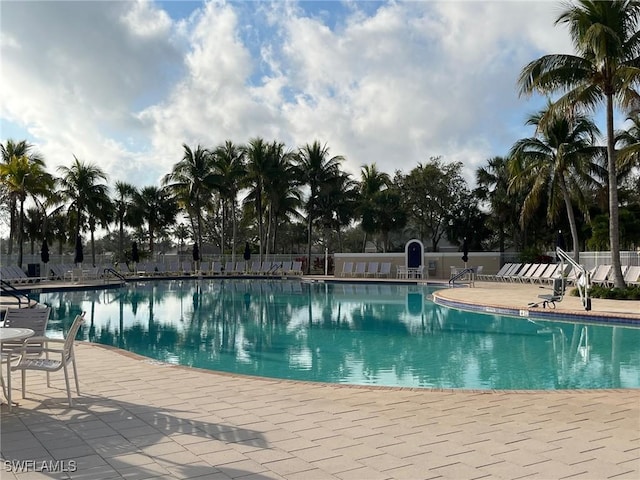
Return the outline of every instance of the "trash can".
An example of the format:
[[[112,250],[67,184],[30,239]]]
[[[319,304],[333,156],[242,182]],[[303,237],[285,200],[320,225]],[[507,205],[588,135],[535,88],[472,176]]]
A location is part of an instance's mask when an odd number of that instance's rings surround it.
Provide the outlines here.
[[[30,277],[39,277],[41,276],[40,271],[40,264],[38,263],[29,263],[27,267],[27,276]]]

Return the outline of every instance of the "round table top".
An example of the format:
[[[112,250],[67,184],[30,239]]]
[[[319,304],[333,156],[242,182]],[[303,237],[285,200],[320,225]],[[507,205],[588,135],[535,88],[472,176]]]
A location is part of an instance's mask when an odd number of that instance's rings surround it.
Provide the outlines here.
[[[11,327],[7,328],[2,327],[0,330],[0,341],[19,340],[24,339],[30,337],[34,334],[33,330],[26,328],[15,328]]]

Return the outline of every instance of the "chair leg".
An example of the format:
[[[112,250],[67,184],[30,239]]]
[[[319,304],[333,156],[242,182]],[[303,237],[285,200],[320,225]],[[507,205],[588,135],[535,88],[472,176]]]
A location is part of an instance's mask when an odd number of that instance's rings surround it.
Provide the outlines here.
[[[67,365],[65,361],[63,368],[64,370],[65,381],[67,394],[68,398],[69,406],[72,406],[72,401],[70,389],[69,375]]]
[[[26,396],[26,369],[22,369],[21,371],[22,383],[22,398],[25,398]]]
[[[9,354],[7,361],[7,380],[6,391],[5,386],[4,379],[0,372],[0,379],[2,383],[2,387],[5,394],[5,398],[7,399],[9,412],[11,412],[12,407],[11,388],[11,355]]]
[[[75,360],[75,356],[76,355],[72,356],[72,363],[74,374],[75,379],[76,389],[78,396],[80,396],[79,381],[77,370],[77,366]]]

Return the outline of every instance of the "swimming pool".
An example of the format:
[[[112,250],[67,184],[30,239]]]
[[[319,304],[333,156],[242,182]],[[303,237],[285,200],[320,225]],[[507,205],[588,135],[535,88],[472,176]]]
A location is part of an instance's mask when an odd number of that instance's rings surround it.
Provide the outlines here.
[[[36,295],[36,299],[53,307],[47,334],[60,337],[67,330],[76,314],[85,310],[86,323],[77,338],[122,348],[159,361],[220,371],[287,379],[352,384],[432,388],[512,389],[640,388],[640,328],[544,321],[467,312],[436,305],[428,299],[435,287],[419,285],[368,283],[307,283],[296,280],[193,279],[137,282],[118,289],[49,292]]]

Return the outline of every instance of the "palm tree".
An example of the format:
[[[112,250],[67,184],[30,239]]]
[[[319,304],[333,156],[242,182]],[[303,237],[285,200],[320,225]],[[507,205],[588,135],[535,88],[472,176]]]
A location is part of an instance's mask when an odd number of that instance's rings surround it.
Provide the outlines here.
[[[7,156],[8,162],[0,164],[0,179],[7,190],[11,199],[20,205],[18,219],[18,242],[19,246],[17,264],[21,269],[23,260],[24,210],[24,203],[29,196],[37,200],[37,196],[46,196],[54,186],[53,178],[44,169],[44,164],[40,158],[28,155],[28,148],[15,149],[12,154]],[[3,155],[5,150],[3,145]],[[20,156],[16,155],[21,152]]]
[[[332,201],[332,215],[333,225],[336,231],[339,251],[344,251],[341,232],[342,227],[348,227],[356,217],[359,197],[359,185],[357,181],[353,180],[348,173],[342,172],[333,179],[330,197]]]
[[[566,211],[573,243],[574,258],[578,263],[580,249],[577,225],[574,213],[572,197],[577,200],[578,206],[587,216],[588,212],[587,203],[582,194],[583,186],[580,182],[592,169],[590,159],[595,158],[601,149],[593,146],[598,130],[594,123],[584,115],[565,115],[562,111],[554,110],[550,103],[546,108],[530,116],[526,123],[536,127],[536,136],[519,140],[515,143],[510,152],[511,161],[509,166],[512,176],[511,184],[519,191],[527,190],[521,214],[521,223],[524,225],[541,203],[541,197],[547,194],[547,220],[549,224],[554,224],[563,203]]]
[[[196,240],[199,246],[202,245],[202,239],[203,207],[207,204],[216,185],[217,179],[214,168],[214,159],[210,151],[198,145],[194,151],[188,145],[183,144],[184,153],[182,160],[175,164],[171,173],[166,175],[163,180],[163,185],[168,185],[180,204],[187,212],[191,220],[193,229],[196,233]]]
[[[284,144],[274,141],[269,146],[269,157],[268,168],[266,172],[264,191],[267,204],[267,228],[266,253],[275,251],[278,221],[286,215],[298,215],[296,210],[300,202],[300,195],[296,183],[296,172],[294,161],[296,156],[293,152],[285,150]]]
[[[520,204],[519,199],[515,199],[514,195],[509,193],[510,176],[508,169],[508,159],[504,157],[494,157],[488,160],[487,165],[476,170],[476,182],[478,186],[475,191],[475,195],[482,201],[488,202],[491,214],[487,220],[491,229],[498,234],[499,251],[504,253],[507,233],[512,227],[517,225],[517,212]]]
[[[627,119],[631,124],[629,128],[620,132],[616,136],[616,143],[620,143],[621,148],[618,152],[618,168],[624,171],[628,171],[634,167],[640,167],[640,113],[636,113],[629,116]]]
[[[615,287],[621,287],[625,285],[621,270],[617,182],[613,109],[615,102],[627,111],[637,107],[640,100],[637,89],[640,78],[640,36],[637,29],[640,18],[640,3],[628,0],[599,1],[595,0],[579,0],[575,3],[570,3],[557,19],[556,24],[567,24],[576,55],[558,54],[546,55],[528,64],[522,71],[518,80],[521,94],[562,92],[562,96],[555,102],[558,108],[571,111],[576,107],[593,110],[604,100],[606,111],[607,155],[609,198],[609,234]]]
[[[362,228],[365,234],[363,242],[363,252],[365,248],[370,233],[372,235],[380,231],[378,204],[380,197],[380,193],[390,187],[392,183],[388,174],[378,170],[376,164],[374,163],[370,165],[364,165],[361,169],[360,192],[360,204],[358,209],[361,219]]]
[[[323,185],[334,177],[338,176],[340,172],[340,162],[344,160],[344,156],[337,156],[329,157],[329,149],[326,144],[322,145],[316,140],[311,145],[307,144],[299,150],[297,169],[298,176],[302,184],[308,186],[310,190],[308,198],[305,207],[307,214],[307,234],[308,240],[307,263],[307,273],[310,273],[311,265],[312,229],[313,220],[318,214],[317,205],[321,190]]]
[[[237,210],[236,203],[242,180],[246,174],[245,160],[246,152],[244,148],[236,145],[228,139],[224,144],[217,147],[214,152],[215,164],[214,168],[220,178],[218,184],[218,190],[223,202],[223,226],[222,230],[223,234],[221,244],[222,253],[224,253],[225,212],[227,207],[231,210],[232,224],[232,261],[235,262],[237,235]]]
[[[152,256],[154,252],[154,241],[156,234],[174,223],[179,209],[177,201],[172,197],[167,189],[163,189],[153,186],[143,187],[135,196],[134,201],[134,207],[132,213],[132,218],[136,220],[140,224],[146,222],[149,242],[149,251]]]
[[[264,215],[265,205],[264,197],[265,183],[270,165],[269,145],[261,138],[251,139],[246,149],[247,162],[246,171],[245,184],[250,190],[244,201],[245,205],[252,205],[255,209],[258,225],[259,247],[260,247],[259,256],[261,262],[265,242],[264,231]]]
[[[133,207],[133,203],[137,190],[135,186],[126,182],[120,181],[116,181],[115,186],[115,197],[113,202],[115,210],[115,217],[118,223],[119,234],[118,235],[118,257],[121,262],[125,260],[124,253],[124,227],[128,222],[128,218]]]
[[[59,193],[64,200],[68,203],[68,210],[69,214],[74,213],[76,223],[72,238],[78,238],[86,220],[85,216],[90,217],[89,209],[95,206],[106,203],[109,197],[109,186],[105,183],[99,183],[107,181],[107,174],[98,166],[78,160],[74,154],[73,161],[70,167],[61,166],[57,168],[61,175],[58,179]]]
[[[0,144],[0,152],[2,156],[2,165],[8,165],[17,158],[26,157],[30,162],[38,164],[44,169],[45,165],[44,161],[38,153],[33,151],[33,146],[25,140],[17,142],[11,139],[7,139],[6,144]],[[3,181],[3,186],[7,191],[9,203],[10,221],[10,226],[8,250],[10,256],[13,252],[13,246],[17,229],[16,224],[16,218],[18,215],[16,211],[17,207],[18,194],[15,187],[15,181],[13,187]]]

